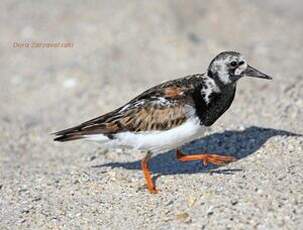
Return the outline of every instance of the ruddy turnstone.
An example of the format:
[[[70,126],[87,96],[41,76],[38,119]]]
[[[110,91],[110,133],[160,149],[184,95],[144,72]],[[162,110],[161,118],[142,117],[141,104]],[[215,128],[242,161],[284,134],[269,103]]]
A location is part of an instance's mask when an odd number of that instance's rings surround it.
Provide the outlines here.
[[[147,151],[146,156],[141,160],[141,165],[148,189],[152,193],[157,193],[148,165],[148,161],[151,157],[153,153],[160,153],[177,148],[195,139],[202,137],[206,127],[210,126],[230,107],[235,95],[237,81],[244,76],[268,79],[272,79],[269,76],[250,66],[245,59],[240,53],[231,51],[226,51],[217,55],[211,62],[206,73],[190,75],[182,78],[165,82],[149,89],[133,99],[126,104],[115,110],[71,128],[54,133],[57,137],[53,140],[62,142],[80,139],[87,139],[101,142],[105,145],[112,147],[119,147],[124,146]],[[186,155],[177,149],[176,154],[178,160],[183,161],[201,160],[205,166],[209,163],[217,165],[225,164],[235,160],[235,157],[203,153],[205,154]]]

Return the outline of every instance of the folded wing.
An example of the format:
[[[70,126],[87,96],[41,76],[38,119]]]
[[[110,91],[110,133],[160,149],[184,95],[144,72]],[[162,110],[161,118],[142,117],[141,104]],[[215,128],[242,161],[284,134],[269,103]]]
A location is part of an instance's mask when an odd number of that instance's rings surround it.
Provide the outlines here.
[[[193,102],[191,97],[191,93],[193,89],[193,85],[178,84],[178,81],[171,81],[152,88],[146,91],[123,106],[111,112],[83,123],[77,126],[54,133],[57,137],[53,140],[60,141],[66,141],[84,138],[90,135],[103,134],[110,138],[114,138],[114,134],[127,131],[137,132],[156,131],[166,130],[181,125],[190,116],[193,111]]]

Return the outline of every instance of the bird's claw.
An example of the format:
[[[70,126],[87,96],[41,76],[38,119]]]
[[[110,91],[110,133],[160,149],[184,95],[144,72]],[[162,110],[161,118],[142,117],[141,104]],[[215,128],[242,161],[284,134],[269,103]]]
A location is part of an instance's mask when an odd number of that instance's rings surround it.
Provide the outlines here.
[[[216,165],[224,165],[230,163],[237,160],[236,159],[236,158],[232,156],[225,156],[214,154],[207,154],[203,160],[202,158],[202,162],[204,166],[208,166],[209,163]]]

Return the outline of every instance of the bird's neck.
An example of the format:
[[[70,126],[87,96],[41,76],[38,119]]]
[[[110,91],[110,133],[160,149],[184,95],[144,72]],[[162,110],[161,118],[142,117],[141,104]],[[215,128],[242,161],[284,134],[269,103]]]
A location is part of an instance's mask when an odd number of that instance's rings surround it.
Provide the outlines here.
[[[229,73],[224,73],[225,76],[220,76],[218,72],[214,73],[212,71],[208,70],[207,75],[209,78],[213,79],[216,85],[219,89],[223,91],[228,90],[233,90],[236,86],[236,82],[232,82],[228,79],[230,79]],[[224,74],[222,72],[221,75]]]
[[[230,106],[234,98],[235,93],[236,89],[236,83],[226,84],[222,84],[222,82],[214,81],[216,80],[212,78],[208,78],[212,80],[206,80],[204,83],[204,88],[203,86],[193,94],[193,97],[196,109],[196,114],[199,118],[201,123],[205,126],[209,126],[213,124]]]

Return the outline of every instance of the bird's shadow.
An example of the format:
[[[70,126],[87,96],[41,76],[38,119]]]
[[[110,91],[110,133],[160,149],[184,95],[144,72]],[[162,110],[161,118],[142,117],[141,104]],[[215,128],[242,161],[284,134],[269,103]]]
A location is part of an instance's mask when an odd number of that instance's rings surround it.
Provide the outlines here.
[[[202,153],[213,153],[233,156],[237,158],[237,160],[244,158],[256,152],[270,138],[276,136],[302,136],[301,134],[297,134],[287,131],[253,126],[240,131],[237,130],[225,131],[221,133],[215,133],[198,140],[192,142],[181,149],[187,154]],[[175,151],[171,151],[157,155],[149,161],[150,170],[155,174],[157,174],[155,179],[162,175],[186,174],[190,174],[207,172],[223,174],[232,174],[235,172],[242,170],[237,168],[231,169],[219,169],[220,166],[208,165],[206,168],[201,162],[197,161],[183,163],[178,161],[175,156]],[[129,162],[115,162],[92,166],[97,168],[104,167],[109,167],[113,168],[120,167],[131,170],[137,170],[141,169],[140,160]]]

